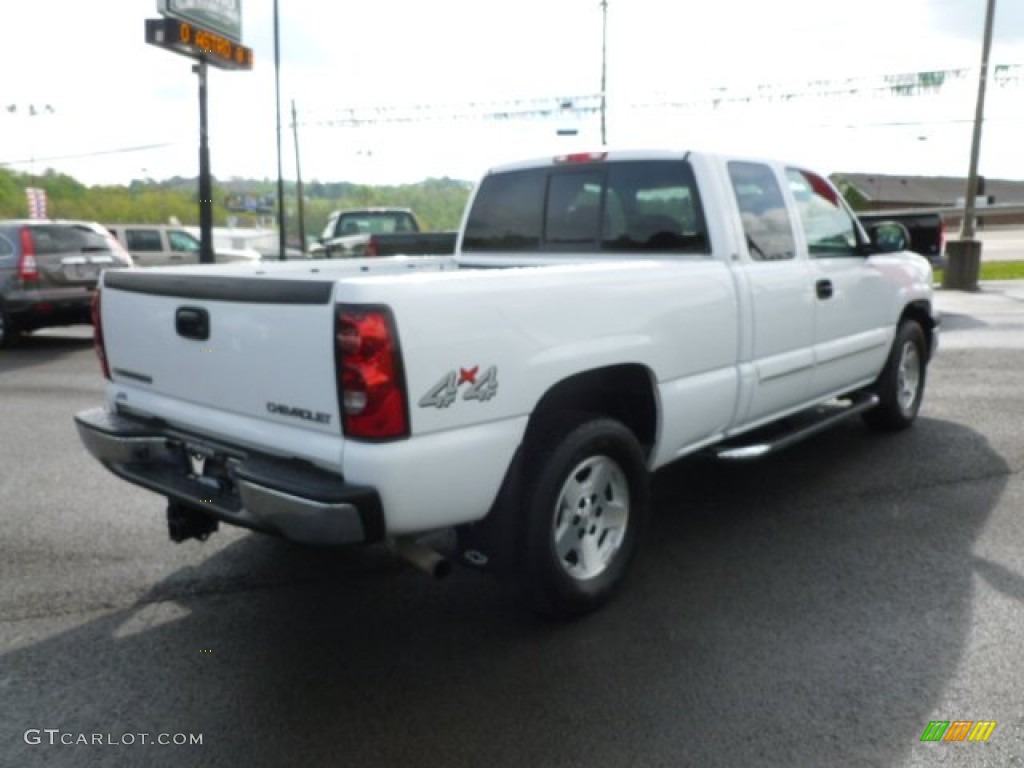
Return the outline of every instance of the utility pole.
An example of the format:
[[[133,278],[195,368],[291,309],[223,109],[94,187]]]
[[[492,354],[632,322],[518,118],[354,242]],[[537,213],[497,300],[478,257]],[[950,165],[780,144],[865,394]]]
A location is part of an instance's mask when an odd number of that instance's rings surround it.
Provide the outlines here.
[[[277,183],[279,242],[279,260],[286,260],[286,232],[284,186],[282,164],[282,149],[280,99],[280,49],[278,0],[274,0],[273,5],[274,51],[275,77],[275,102],[277,146]]]
[[[294,98],[291,102],[291,107],[295,154],[295,163],[297,182],[297,202],[298,224],[300,240],[300,249],[304,255],[306,252],[306,234],[304,208],[304,194],[301,171],[300,161],[298,128],[296,107]]]
[[[964,208],[959,241],[950,241],[947,247],[947,268],[944,273],[943,288],[973,291],[977,289],[982,248],[982,243],[975,239],[975,227],[974,222],[982,126],[984,118],[984,106],[995,11],[995,0],[987,0],[980,72],[967,183],[964,199]]]
[[[601,74],[601,92],[600,117],[601,145],[607,145],[606,122],[606,116],[607,98],[606,94],[607,84],[607,16],[608,4],[607,0],[601,0],[602,16],[602,51]]]

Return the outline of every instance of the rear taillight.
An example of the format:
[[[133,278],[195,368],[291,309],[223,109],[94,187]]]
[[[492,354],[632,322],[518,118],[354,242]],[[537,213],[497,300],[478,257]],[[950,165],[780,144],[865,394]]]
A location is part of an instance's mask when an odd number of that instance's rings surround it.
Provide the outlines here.
[[[93,294],[91,308],[91,319],[93,327],[93,336],[94,346],[103,374],[106,379],[110,380],[111,378],[105,347],[102,322],[101,303],[101,291],[98,287]]]
[[[376,306],[339,306],[336,316],[335,351],[339,401],[344,432],[348,437],[372,440],[406,438],[409,433],[409,419],[404,377],[396,329],[389,308]]]
[[[34,281],[39,280],[39,275],[37,263],[35,257],[35,245],[31,230],[27,227],[23,227],[20,232],[21,252],[17,267],[17,273],[19,278],[23,281]]]

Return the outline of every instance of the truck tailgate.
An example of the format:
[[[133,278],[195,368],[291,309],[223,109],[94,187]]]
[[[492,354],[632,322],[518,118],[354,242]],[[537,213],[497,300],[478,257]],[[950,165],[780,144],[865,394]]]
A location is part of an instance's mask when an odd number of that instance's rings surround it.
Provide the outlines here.
[[[151,401],[187,403],[241,416],[340,436],[334,354],[333,281],[296,278],[128,271],[123,274],[105,273],[102,295],[102,321],[112,380],[126,390],[158,396]],[[188,408],[179,409],[187,421]],[[169,414],[154,414],[173,421]]]

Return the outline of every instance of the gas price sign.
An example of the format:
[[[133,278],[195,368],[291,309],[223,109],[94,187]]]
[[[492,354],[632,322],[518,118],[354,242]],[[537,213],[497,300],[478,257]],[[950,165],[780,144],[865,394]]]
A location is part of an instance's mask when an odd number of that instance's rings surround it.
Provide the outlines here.
[[[146,19],[146,42],[197,59],[202,59],[214,66],[224,69],[252,70],[254,60],[252,49],[235,42],[217,33],[175,18]]]

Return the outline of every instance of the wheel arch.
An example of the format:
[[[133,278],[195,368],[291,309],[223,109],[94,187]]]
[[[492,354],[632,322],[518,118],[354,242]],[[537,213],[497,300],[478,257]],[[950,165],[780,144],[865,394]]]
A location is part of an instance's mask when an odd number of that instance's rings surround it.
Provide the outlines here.
[[[527,456],[524,448],[552,417],[569,412],[581,412],[596,416],[605,416],[621,422],[636,437],[646,461],[653,453],[658,433],[658,407],[653,372],[643,364],[622,364],[580,372],[555,383],[541,396],[532,412],[522,441],[511,461],[495,500],[485,517],[475,523],[458,527],[460,554],[468,563],[500,571],[514,569],[523,547],[522,502],[521,492],[525,477]],[[483,559],[479,564],[473,561],[482,555]]]
[[[564,379],[551,386],[538,401],[530,417],[524,441],[528,441],[533,431],[553,414],[574,411],[609,417],[622,423],[633,433],[647,458],[652,454],[658,435],[659,408],[653,372],[645,365],[635,363],[610,366],[578,373]]]
[[[926,355],[934,348],[934,336],[936,332],[936,322],[931,310],[931,303],[926,300],[919,300],[910,303],[903,309],[897,326],[907,320],[911,320],[918,323],[924,333],[926,342]]]

